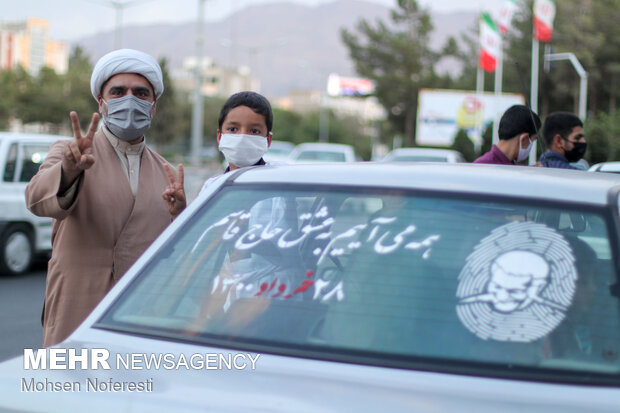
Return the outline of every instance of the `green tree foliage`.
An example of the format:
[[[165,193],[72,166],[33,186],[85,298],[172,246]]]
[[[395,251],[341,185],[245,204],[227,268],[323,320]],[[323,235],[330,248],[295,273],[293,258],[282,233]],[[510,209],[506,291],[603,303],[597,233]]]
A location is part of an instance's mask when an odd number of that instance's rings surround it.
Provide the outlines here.
[[[8,128],[10,119],[15,117],[17,112],[16,102],[19,91],[17,80],[17,73],[13,70],[9,70],[5,71],[0,71],[0,96],[0,131]]]
[[[78,113],[81,129],[85,131],[88,127],[93,113],[98,111],[98,105],[90,91],[90,80],[92,69],[89,56],[85,54],[82,48],[76,47],[72,52],[69,59],[68,70],[65,79],[64,95],[66,112],[64,114],[63,120],[69,128],[71,127],[68,112],[75,111]]]
[[[274,120],[273,131],[274,139],[292,142],[293,143],[301,143],[301,141],[297,141],[296,139],[300,138],[299,131],[303,121],[303,117],[301,114],[288,110],[273,108]]]
[[[341,37],[346,46],[359,74],[375,82],[375,93],[380,102],[387,110],[390,122],[394,124],[394,129],[405,135],[405,145],[410,146],[415,144],[415,132],[418,92],[421,87],[428,87],[439,78],[433,70],[439,56],[430,49],[430,34],[433,28],[429,13],[425,10],[420,8],[416,0],[398,0],[397,7],[391,14],[391,24],[379,21],[374,26],[366,20],[361,20],[356,27],[358,35],[344,28],[341,32]]]
[[[183,114],[178,111],[179,106],[177,100],[176,92],[173,83],[170,78],[166,59],[160,59],[159,64],[162,70],[164,88],[164,92],[157,101],[156,106],[156,113],[153,118],[151,126],[148,132],[148,138],[150,142],[156,145],[164,145],[174,142],[176,136],[177,121]]]
[[[479,155],[481,155],[491,150],[491,148],[493,144],[493,134],[494,122],[491,122],[487,127],[482,136],[482,144],[480,148]]]
[[[590,164],[620,159],[620,112],[615,112],[613,116],[602,113],[588,119],[585,125],[585,133],[588,143],[588,148],[586,154],[586,158]]]
[[[467,162],[471,162],[477,158],[477,157],[473,142],[471,140],[464,129],[459,129],[456,135],[451,148],[461,153]]]

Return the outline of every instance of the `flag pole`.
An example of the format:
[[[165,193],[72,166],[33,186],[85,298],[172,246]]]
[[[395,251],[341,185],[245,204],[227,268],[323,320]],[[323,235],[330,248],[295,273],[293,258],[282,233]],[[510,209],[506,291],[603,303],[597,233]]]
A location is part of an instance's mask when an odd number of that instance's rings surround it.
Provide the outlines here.
[[[530,101],[531,109],[534,113],[538,113],[538,89],[539,67],[539,42],[534,35],[533,37],[532,46],[532,56],[531,60],[532,64],[531,71],[531,80]],[[529,163],[531,165],[535,165],[537,158],[537,148],[535,144],[530,152]],[[538,139],[543,139],[540,135]]]
[[[495,74],[495,88],[496,106],[498,103],[502,93],[503,71],[503,38],[500,42],[499,52]],[[497,111],[495,118],[493,126],[493,134],[492,143],[497,144],[499,140],[498,129],[499,131],[499,122],[502,114]]]

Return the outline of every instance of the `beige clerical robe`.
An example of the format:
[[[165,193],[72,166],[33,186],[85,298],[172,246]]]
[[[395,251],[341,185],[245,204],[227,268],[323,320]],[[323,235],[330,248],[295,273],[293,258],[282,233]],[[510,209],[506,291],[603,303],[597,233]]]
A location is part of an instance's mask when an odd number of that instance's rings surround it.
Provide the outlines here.
[[[52,254],[48,267],[44,308],[42,317],[43,331],[43,345],[47,347],[61,342],[73,332],[112,287],[172,220],[162,196],[169,179],[163,166],[166,160],[146,147],[141,158],[138,189],[135,199],[118,157],[101,129],[94,135],[93,146],[94,165],[84,172],[80,179],[75,200],[68,209],[62,209],[58,201],[63,153],[70,141],[62,141],[54,143],[40,169],[27,186],[26,193],[26,205],[35,215],[53,217]]]

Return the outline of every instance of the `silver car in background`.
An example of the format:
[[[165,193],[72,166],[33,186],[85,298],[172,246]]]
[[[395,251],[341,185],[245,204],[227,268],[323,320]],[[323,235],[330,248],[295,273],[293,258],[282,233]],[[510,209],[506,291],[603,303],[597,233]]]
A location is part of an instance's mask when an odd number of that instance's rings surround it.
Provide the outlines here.
[[[384,162],[439,162],[456,163],[465,162],[465,160],[460,152],[448,149],[430,148],[398,148],[388,153],[381,161]]]
[[[109,352],[111,368],[43,369],[30,354],[0,364],[0,410],[27,412],[107,411],[158,412],[315,412],[319,411],[452,412],[617,412],[620,405],[619,201],[620,181],[611,175],[526,167],[464,164],[350,164],[264,166],[237,170],[220,177],[192,203],[149,248],[60,349]],[[71,391],[53,391],[54,384],[74,386]],[[203,365],[212,354],[211,370]],[[138,364],[128,363],[136,355]]]
[[[311,163],[334,162],[355,162],[356,160],[354,149],[351,145],[330,143],[303,143],[296,146],[289,156],[289,162],[294,163]]]

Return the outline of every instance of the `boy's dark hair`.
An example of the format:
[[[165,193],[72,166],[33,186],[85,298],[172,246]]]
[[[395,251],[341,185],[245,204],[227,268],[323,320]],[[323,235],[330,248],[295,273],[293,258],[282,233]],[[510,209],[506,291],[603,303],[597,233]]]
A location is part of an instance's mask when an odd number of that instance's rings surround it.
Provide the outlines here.
[[[542,132],[543,137],[548,148],[550,148],[554,137],[558,133],[563,139],[567,139],[574,127],[580,126],[583,127],[582,121],[574,114],[567,112],[553,112],[545,120],[544,126]]]
[[[252,109],[256,113],[264,116],[268,132],[272,132],[273,120],[273,114],[271,106],[268,100],[263,96],[255,92],[247,91],[243,91],[231,95],[224,104],[221,109],[218,120],[218,128],[221,130],[225,118],[230,111],[235,108],[241,106],[246,106]]]
[[[541,125],[540,117],[525,105],[513,105],[505,111],[500,120],[498,133],[499,139],[504,140],[511,139],[517,135],[523,133],[527,133],[530,135],[536,134]]]

